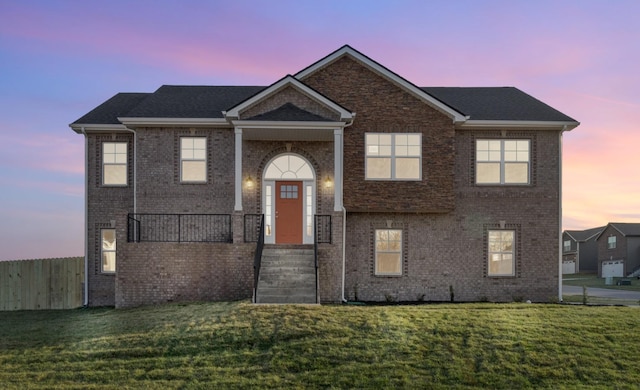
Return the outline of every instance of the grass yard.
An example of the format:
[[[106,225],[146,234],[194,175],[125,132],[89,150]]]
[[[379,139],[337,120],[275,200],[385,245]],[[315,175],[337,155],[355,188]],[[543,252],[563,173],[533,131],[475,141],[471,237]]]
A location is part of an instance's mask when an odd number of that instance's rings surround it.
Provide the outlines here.
[[[55,388],[287,388],[459,388],[537,389],[542,388],[598,388],[637,389],[640,384],[640,308],[600,307],[543,304],[440,304],[409,306],[256,306],[246,302],[179,304],[125,310],[103,309],[85,309],[62,311],[3,312],[0,316],[0,389]]]

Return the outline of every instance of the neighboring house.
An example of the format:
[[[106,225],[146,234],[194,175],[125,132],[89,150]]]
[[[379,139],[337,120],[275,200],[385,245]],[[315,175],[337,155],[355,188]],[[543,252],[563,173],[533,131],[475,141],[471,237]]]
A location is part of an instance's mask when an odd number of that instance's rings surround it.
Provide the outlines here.
[[[598,249],[596,239],[605,227],[598,227],[585,230],[567,230],[563,232],[562,241],[562,246],[563,274],[573,274],[582,272],[591,273],[597,273],[598,269]]]
[[[433,87],[421,88],[346,45],[295,74],[288,75],[269,86],[164,86],[152,93],[119,93],[69,125],[86,139],[86,227],[87,305],[123,307],[177,301],[253,299],[257,302],[419,301],[508,301],[524,299],[543,302],[560,296],[561,135],[580,123],[515,88],[473,88]]]
[[[640,223],[609,223],[597,237],[598,257],[598,275],[601,277],[634,277],[640,275]]]

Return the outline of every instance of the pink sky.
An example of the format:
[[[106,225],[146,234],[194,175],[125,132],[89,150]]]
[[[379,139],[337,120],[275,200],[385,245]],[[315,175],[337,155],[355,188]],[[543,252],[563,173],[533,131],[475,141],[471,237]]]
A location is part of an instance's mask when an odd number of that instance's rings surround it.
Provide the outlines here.
[[[581,122],[581,126],[564,136],[563,229],[585,229],[613,222],[640,222],[640,132],[636,130],[634,116],[640,109],[638,66],[640,59],[640,1],[454,1],[283,1],[113,1],[105,2],[0,0],[0,200],[0,260],[82,255],[83,247],[83,182],[84,140],[69,129],[67,125],[117,92],[152,92],[163,84],[216,85],[268,85],[288,74],[293,74],[346,43],[419,86],[515,86]]]

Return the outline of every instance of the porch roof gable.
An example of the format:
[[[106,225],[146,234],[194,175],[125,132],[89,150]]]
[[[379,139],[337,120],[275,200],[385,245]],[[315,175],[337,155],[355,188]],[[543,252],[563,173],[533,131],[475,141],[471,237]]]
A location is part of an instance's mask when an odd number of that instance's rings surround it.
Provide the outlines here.
[[[242,112],[264,100],[274,95],[285,88],[291,87],[315,101],[340,115],[340,120],[346,122],[351,122],[356,114],[352,112],[290,75],[289,74],[275,83],[232,107],[226,111],[221,112],[227,120],[238,120]],[[294,110],[289,107],[285,108],[288,114],[292,114]],[[313,118],[314,121],[319,119]],[[273,111],[279,110],[281,107]],[[263,115],[269,114],[265,112]],[[283,114],[283,111],[278,114]]]

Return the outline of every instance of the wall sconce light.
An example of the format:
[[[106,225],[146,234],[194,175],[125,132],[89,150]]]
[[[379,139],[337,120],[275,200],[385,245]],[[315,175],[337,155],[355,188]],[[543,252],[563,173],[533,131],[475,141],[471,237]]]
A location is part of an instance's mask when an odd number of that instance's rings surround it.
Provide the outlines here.
[[[245,180],[245,184],[246,188],[250,189],[254,187],[255,186],[255,182],[253,178],[252,178],[250,174]]]
[[[324,180],[324,184],[325,188],[331,188],[333,186],[333,182],[331,178],[328,175]]]

